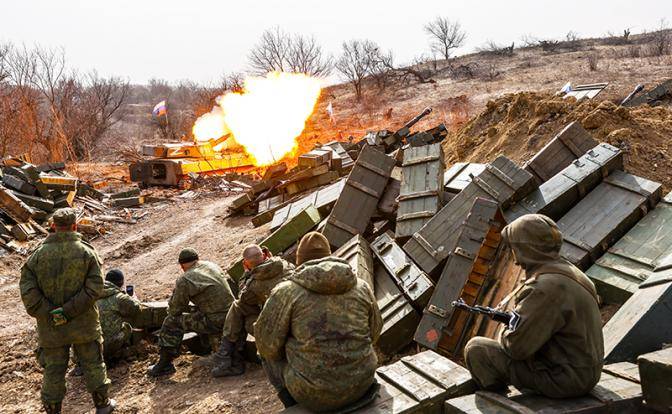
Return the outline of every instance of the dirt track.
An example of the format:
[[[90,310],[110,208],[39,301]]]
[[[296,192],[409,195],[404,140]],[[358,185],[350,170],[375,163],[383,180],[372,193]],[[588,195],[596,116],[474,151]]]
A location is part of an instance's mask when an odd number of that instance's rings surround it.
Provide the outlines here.
[[[265,233],[266,229],[252,229],[247,218],[224,219],[227,206],[231,199],[212,196],[201,196],[195,200],[179,200],[148,208],[150,213],[135,225],[117,225],[113,233],[93,242],[104,261],[105,270],[115,266],[123,269],[127,276],[127,282],[135,285],[138,296],[144,300],[167,299],[180,271],[176,258],[180,249],[189,246],[196,248],[204,259],[211,260],[225,267],[239,254],[242,245]],[[149,360],[140,360],[112,368],[109,373],[113,381],[112,394],[120,404],[119,413],[209,412],[242,413],[275,412],[281,406],[260,368],[254,365],[244,376],[225,379],[210,378],[208,359],[189,355],[181,356],[176,362],[179,372],[170,378],[151,380],[144,375],[146,367],[156,356],[152,354]],[[3,310],[0,314],[0,378],[1,412],[40,412],[39,394],[41,371],[32,355],[36,342],[33,320],[24,312],[17,289],[21,259],[4,256],[0,265],[0,304]],[[82,378],[67,377],[68,392],[64,406],[64,412],[81,413],[90,411],[92,406]]]

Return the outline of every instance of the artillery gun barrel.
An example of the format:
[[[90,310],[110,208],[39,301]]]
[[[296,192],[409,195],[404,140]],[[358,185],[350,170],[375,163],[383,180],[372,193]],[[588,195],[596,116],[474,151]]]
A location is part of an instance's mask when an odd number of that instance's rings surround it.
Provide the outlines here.
[[[419,114],[405,124],[402,128],[402,129],[406,128],[410,128],[409,129],[423,118],[428,115],[432,112],[432,108],[431,107],[427,107]]]
[[[227,140],[231,135],[231,133],[228,133],[217,139],[213,140],[211,140],[211,145],[213,148]]]

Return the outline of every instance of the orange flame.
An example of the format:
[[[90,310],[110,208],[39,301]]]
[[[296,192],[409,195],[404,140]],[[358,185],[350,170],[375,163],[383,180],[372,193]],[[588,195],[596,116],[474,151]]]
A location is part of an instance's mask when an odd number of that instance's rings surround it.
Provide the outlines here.
[[[217,104],[211,112],[200,117],[195,123],[192,130],[195,138],[200,141],[219,138],[230,131],[236,143],[240,144],[254,159],[255,166],[270,165],[296,150],[298,144],[296,140],[305,127],[305,123],[312,112],[321,92],[321,80],[304,74],[272,72],[263,77],[249,77],[245,79],[243,91],[239,93],[230,92],[217,98]],[[231,147],[231,137],[226,143],[227,147]]]

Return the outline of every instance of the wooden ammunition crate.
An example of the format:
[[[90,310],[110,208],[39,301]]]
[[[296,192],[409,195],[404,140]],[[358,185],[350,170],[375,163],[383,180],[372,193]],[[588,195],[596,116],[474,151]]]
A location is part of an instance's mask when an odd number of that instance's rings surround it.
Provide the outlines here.
[[[404,244],[403,248],[422,270],[431,275],[439,271],[440,266],[450,253],[454,250],[458,235],[457,229],[466,218],[476,198],[481,197],[495,200],[503,210],[514,202],[521,199],[535,188],[536,184],[532,175],[517,166],[510,160],[503,156],[499,156],[480,174],[459,193]]]
[[[458,162],[452,165],[444,174],[444,189],[447,194],[450,194],[450,198],[451,198],[464,189],[472,180],[472,176],[478,176],[485,168],[485,164],[475,163]]]
[[[167,301],[155,301],[151,302],[143,302],[142,305],[141,311],[132,322],[133,327],[136,328],[143,329],[150,332],[161,328],[163,322],[167,315],[168,303]]]
[[[444,165],[441,143],[416,147],[411,147],[404,150],[402,169],[402,176],[399,199],[399,206],[397,214],[397,222],[395,235],[398,240],[402,242],[419,230],[442,207],[443,179]]]
[[[330,164],[332,157],[332,151],[329,149],[322,149],[318,148],[311,151],[298,157],[298,165],[306,167],[316,167],[322,164]]]
[[[638,359],[639,370],[643,394],[646,404],[646,406],[662,413],[668,413],[672,412],[672,347],[666,349],[640,356]]]
[[[662,185],[621,171],[616,171],[611,174],[558,221],[558,226],[563,235],[563,243],[560,255],[583,270],[587,268],[632,227],[660,200]]]
[[[277,210],[274,215],[271,224],[271,228],[273,231],[307,207],[311,205],[315,206],[324,218],[328,215],[336,201],[339,197],[345,186],[345,179],[340,180],[321,189],[315,191]]]
[[[527,392],[521,394],[519,390],[512,389],[505,395],[498,393],[483,391],[478,391],[474,394],[448,400],[445,404],[443,414],[530,414],[534,413],[555,414],[632,414],[646,412],[642,404],[642,388],[633,363],[629,368],[618,367],[618,372],[613,374],[607,372],[611,367],[606,366],[599,382],[589,394],[583,397],[560,399],[547,398],[539,394]]]
[[[286,194],[280,194],[260,201],[258,205],[257,215],[250,220],[255,228],[272,221],[276,211],[290,203]]]
[[[338,249],[333,255],[349,262],[357,277],[366,282],[373,292],[375,288],[374,281],[374,269],[372,253],[368,242],[360,235],[356,235],[349,241]]]
[[[574,121],[568,125],[547,144],[531,159],[522,167],[533,175],[539,184],[544,183],[574,161],[596,146],[599,143],[583,128],[579,122]]]
[[[392,222],[396,222],[396,218],[399,205],[398,197],[400,193],[401,185],[400,181],[394,178],[390,178],[377,207],[379,214]]]
[[[2,178],[2,182],[5,187],[12,189],[27,195],[32,196],[36,195],[37,189],[32,185],[23,180],[15,175],[6,174],[0,178]]]
[[[425,347],[435,350],[439,349],[442,354],[454,355],[458,353],[467,339],[467,331],[473,315],[461,310],[454,310],[451,303],[461,297],[470,306],[478,302],[498,251],[501,239],[500,233],[505,224],[497,203],[483,198],[476,198],[466,220],[458,230],[457,247],[451,252],[415,334],[414,340]]]
[[[362,150],[352,170],[346,180],[345,186],[334,206],[328,218],[323,233],[327,238],[332,246],[337,248],[343,245],[355,235],[364,233],[375,211],[390,176],[394,164],[394,160],[378,150],[365,146]]]
[[[602,143],[591,150],[565,168],[523,199],[504,212],[505,217],[509,223],[525,214],[543,214],[555,220],[559,219],[587,194],[591,191],[607,176],[614,171],[623,169],[623,154],[618,148]]]
[[[261,242],[258,244],[263,247],[267,247],[273,254],[278,254],[284,251],[298,241],[307,233],[320,223],[321,219],[320,213],[316,207],[309,205],[292,218],[286,222]],[[228,270],[228,274],[232,277],[234,281],[238,281],[243,274],[244,270],[242,264],[242,258],[233,264]]]
[[[354,160],[350,156],[341,143],[337,141],[331,141],[323,146],[322,149],[329,149],[333,152],[332,157],[332,163],[331,167],[335,170],[342,174],[346,173],[350,171],[354,165]]]
[[[77,189],[78,179],[75,177],[62,176],[46,175],[41,175],[40,180],[46,185],[49,190],[53,189],[65,191],[76,191]]]
[[[672,250],[672,193],[670,193],[651,211],[588,269],[586,273],[593,281],[601,298],[604,303],[622,304],[636,291],[639,285],[653,274],[654,268],[658,266],[659,260]]]
[[[441,414],[444,402],[448,399],[468,394],[474,391],[475,385],[468,371],[457,364],[431,351],[425,351],[418,354],[404,357],[395,363],[377,368],[376,379],[380,385],[380,390],[374,403],[352,412],[363,414],[409,414],[413,413],[432,414]],[[280,412],[284,414],[309,414],[309,411],[298,405]]]
[[[416,311],[388,273],[383,266],[374,266],[374,288],[376,300],[381,313],[383,324],[381,335],[378,341],[377,346],[381,353],[391,356],[412,342],[413,334],[420,319],[420,314]]]
[[[639,355],[657,350],[667,343],[672,343],[672,325],[670,321],[672,317],[672,254],[668,253],[667,257],[646,281],[642,283],[634,294],[624,303],[603,328],[604,339],[605,359],[609,362],[615,362],[633,360]]]
[[[403,250],[395,241],[391,232],[386,232],[378,237],[371,245],[372,250],[378,262],[384,266],[388,274],[392,276],[397,285],[412,303],[416,309],[422,310],[428,302],[434,288],[434,285],[429,277],[423,272],[411,261]]]
[[[328,171],[323,174],[290,183],[283,190],[289,195],[293,195],[303,191],[322,186],[331,183],[339,178],[338,172],[334,171]]]

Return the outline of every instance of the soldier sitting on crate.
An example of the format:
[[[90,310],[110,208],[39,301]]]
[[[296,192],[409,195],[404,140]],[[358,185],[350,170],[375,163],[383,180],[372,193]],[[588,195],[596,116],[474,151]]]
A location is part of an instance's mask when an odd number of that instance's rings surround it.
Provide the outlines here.
[[[491,390],[501,389],[510,384],[520,388],[532,389],[548,397],[565,398],[580,396],[590,392],[600,378],[604,357],[603,337],[598,299],[594,285],[585,274],[559,255],[563,237],[556,224],[546,216],[533,214],[520,217],[502,230],[503,241],[512,249],[515,261],[526,271],[526,280],[514,296],[515,306],[514,310],[521,317],[516,326],[507,328],[498,341],[481,337],[472,338],[465,347],[466,364],[480,388]]]
[[[245,364],[243,356],[243,351],[247,334],[254,334],[253,325],[271,291],[276,285],[290,276],[294,268],[292,264],[278,257],[273,257],[269,251],[255,244],[246,247],[243,252],[243,265],[245,272],[239,283],[239,298],[233,302],[228,312],[225,322],[220,347],[214,355],[214,367],[211,374],[216,377],[242,375],[245,371]]]
[[[377,360],[373,347],[380,334],[382,325],[380,312],[371,290],[365,282],[357,278],[347,261],[331,256],[330,244],[321,233],[312,232],[304,236],[297,249],[296,262],[298,266],[289,280],[281,283],[273,290],[255,324],[255,336],[257,347],[270,382],[278,391],[278,396],[286,407],[299,403],[311,410],[319,412],[336,410],[364,405],[374,399],[378,388],[374,378]]]
[[[227,313],[234,299],[227,277],[219,266],[213,263],[200,260],[196,251],[190,248],[181,250],[178,260],[184,274],[176,280],[176,284],[168,304],[167,316],[164,321],[159,334],[160,357],[158,362],[149,369],[148,375],[155,377],[174,373],[175,369],[172,361],[178,355],[184,333],[191,331],[201,334],[221,334]],[[190,301],[195,305],[196,311],[190,311]]]

